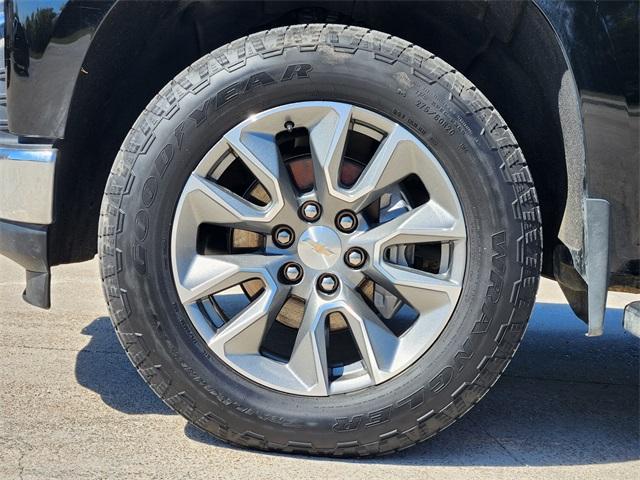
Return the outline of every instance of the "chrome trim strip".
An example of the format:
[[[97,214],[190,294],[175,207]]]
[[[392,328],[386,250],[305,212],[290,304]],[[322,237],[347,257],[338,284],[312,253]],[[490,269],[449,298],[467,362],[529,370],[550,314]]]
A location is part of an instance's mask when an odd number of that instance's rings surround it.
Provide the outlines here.
[[[0,218],[12,221],[37,224],[49,224],[53,222],[53,204],[55,165],[59,150],[41,145],[15,144],[11,146],[0,146]]]

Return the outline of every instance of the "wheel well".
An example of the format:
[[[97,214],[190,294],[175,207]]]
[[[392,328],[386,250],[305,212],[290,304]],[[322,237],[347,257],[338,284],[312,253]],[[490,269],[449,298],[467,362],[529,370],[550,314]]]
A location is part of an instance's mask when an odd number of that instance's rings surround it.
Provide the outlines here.
[[[59,167],[56,212],[63,212],[51,229],[50,256],[54,264],[85,260],[95,255],[99,206],[107,176],[118,149],[135,119],[157,92],[181,70],[208,52],[239,37],[269,28],[299,23],[323,22],[353,24],[379,30],[405,39],[423,47],[447,61],[476,84],[498,109],[513,131],[529,164],[537,189],[542,212],[545,256],[544,273],[552,275],[552,251],[559,242],[558,235],[567,198],[566,140],[563,136],[564,123],[559,106],[567,103],[562,97],[561,82],[568,69],[554,32],[536,6],[527,2],[319,2],[161,2],[150,9],[147,2],[119,2],[114,5],[95,35],[77,81],[66,127],[65,139],[60,142],[64,157]],[[576,103],[573,126],[580,120]]]

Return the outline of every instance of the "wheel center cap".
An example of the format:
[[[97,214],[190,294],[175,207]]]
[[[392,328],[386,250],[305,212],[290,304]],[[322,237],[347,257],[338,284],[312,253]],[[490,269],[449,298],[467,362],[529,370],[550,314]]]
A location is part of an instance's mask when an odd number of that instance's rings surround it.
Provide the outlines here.
[[[301,236],[298,243],[298,254],[302,262],[311,268],[319,270],[326,269],[334,265],[341,255],[341,244],[339,236],[330,228],[322,226],[314,226],[307,229]]]

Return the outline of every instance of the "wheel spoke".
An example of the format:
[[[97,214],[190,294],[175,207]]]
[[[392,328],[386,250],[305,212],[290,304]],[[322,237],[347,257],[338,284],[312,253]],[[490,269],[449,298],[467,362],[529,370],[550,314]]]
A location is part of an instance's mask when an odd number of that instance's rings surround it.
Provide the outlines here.
[[[454,217],[432,200],[425,204],[399,216],[354,238],[353,242],[363,246],[373,253],[373,259],[365,268],[364,273],[375,282],[403,300],[420,312],[440,306],[445,302],[456,303],[461,287],[459,282],[455,280],[390,263],[384,260],[384,250],[391,245],[427,242],[462,241],[466,236],[463,220]]]
[[[355,184],[347,189],[341,187],[338,182],[339,168],[344,152],[347,135],[351,122],[351,110],[347,110],[336,120],[330,121],[330,115],[321,123],[317,133],[310,136],[311,145],[319,144],[326,147],[312,149],[317,170],[316,177],[324,180],[322,199],[327,202],[332,197],[346,203],[350,209],[359,212],[378,198],[392,187],[412,174],[416,175],[423,183],[431,199],[438,203],[445,211],[455,216],[461,215],[456,197],[451,184],[433,154],[409,132],[398,125],[394,125],[383,140]]]
[[[243,255],[195,255],[182,271],[178,272],[179,279],[177,283],[179,295],[184,305],[189,304],[210,295],[223,291],[238,284],[251,279],[258,278],[265,282],[273,282],[275,264],[281,262],[280,256],[273,256],[253,254],[245,254]]]
[[[270,304],[268,297],[263,295],[239,313],[215,333],[212,339],[208,342],[208,346],[219,356],[224,357],[234,354],[248,354],[257,353],[267,328],[268,313]]]
[[[406,177],[410,171],[415,159],[416,150],[410,134],[403,128],[396,126],[383,140],[356,183],[348,192],[349,200],[352,204],[350,208],[355,211],[359,211],[378,198],[383,192],[387,191],[390,187]]]
[[[244,131],[239,127],[227,133],[224,137],[230,147],[238,156],[264,187],[270,195],[274,204],[278,206],[278,210],[293,207],[294,212],[297,204],[297,198],[285,167],[282,161],[274,136],[257,132]]]
[[[435,308],[445,302],[456,303],[461,288],[458,282],[432,274],[389,263],[384,260],[384,250],[392,245],[431,242],[461,241],[466,237],[464,225],[461,219],[456,219],[432,200],[423,205],[399,216],[354,238],[354,242],[372,252],[372,262],[365,266],[364,273],[375,282],[402,299],[418,311]]]
[[[303,318],[297,334],[296,340],[288,366],[298,378],[309,387],[309,391],[318,395],[328,395],[329,376],[327,358],[327,331],[325,327],[326,310],[319,301],[318,296],[314,294],[306,303]]]
[[[464,224],[461,218],[456,218],[434,201],[430,201],[391,220],[367,231],[353,238],[352,242],[365,246],[371,251],[388,247],[392,245],[413,243],[454,241],[464,239],[466,235]]]
[[[377,384],[387,379],[400,344],[399,340],[380,319],[359,294],[353,291],[347,291],[345,295],[345,304],[342,311],[350,328],[364,364],[373,382]]]
[[[321,203],[327,204],[338,189],[340,167],[346,146],[346,141],[351,123],[352,107],[347,105],[336,105],[314,126],[309,131],[309,139],[313,161],[317,195]]]
[[[184,223],[181,227],[186,233],[193,234],[197,231],[197,226],[203,223],[213,223],[223,226],[248,230],[263,233],[269,233],[274,224],[273,219],[275,211],[271,208],[264,208],[253,204],[214,182],[197,174],[192,174],[186,183],[182,200],[178,206],[178,218]]]
[[[288,297],[288,288],[277,288],[272,290],[268,290],[261,295],[216,332],[212,339],[208,342],[208,346],[217,354],[223,357],[231,355],[250,355],[258,353],[264,337],[275,317]]]
[[[461,290],[461,285],[456,281],[440,277],[436,275],[400,266],[384,263],[384,264],[371,267],[366,273],[372,280],[400,298],[420,313],[427,312],[446,305],[455,305]]]

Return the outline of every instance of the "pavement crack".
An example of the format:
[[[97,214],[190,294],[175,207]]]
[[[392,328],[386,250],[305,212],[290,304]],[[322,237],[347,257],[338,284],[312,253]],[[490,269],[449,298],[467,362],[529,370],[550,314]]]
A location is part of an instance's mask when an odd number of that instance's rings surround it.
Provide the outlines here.
[[[21,480],[24,478],[24,474],[25,466],[23,462],[28,452],[33,451],[33,446],[23,440],[16,438],[0,437],[0,441],[1,440],[9,444],[15,445],[19,453],[17,461],[17,474],[19,479]]]
[[[4,344],[0,344],[0,347],[8,347],[22,349],[36,350],[57,351],[65,351],[79,353],[90,353],[110,355],[125,355],[124,351],[99,350],[91,349],[84,348],[79,350],[70,348],[58,347],[50,347],[40,346],[26,345]]]
[[[23,460],[26,455],[26,452],[21,449],[19,449],[20,455],[18,459],[18,478],[21,480],[24,478],[24,469]]]

